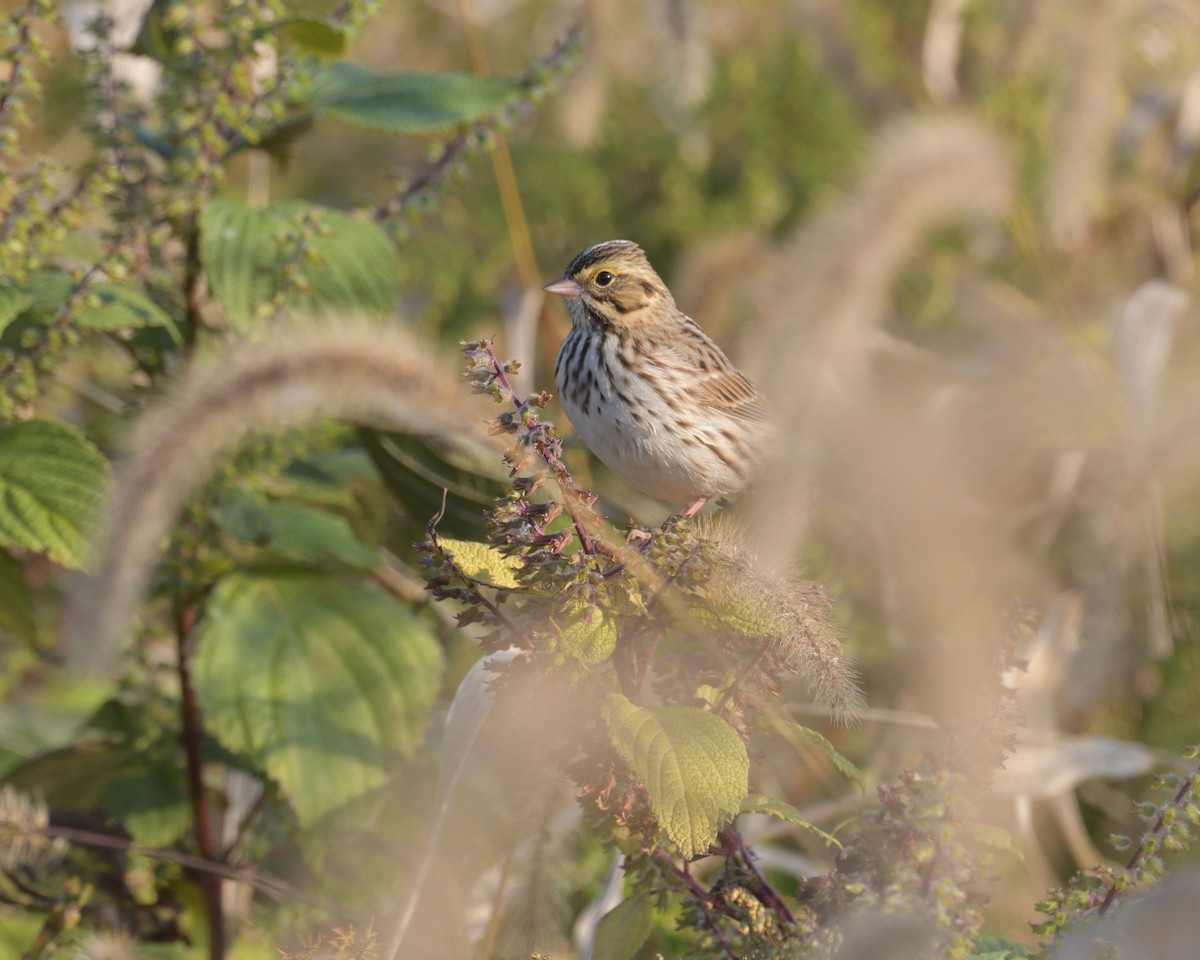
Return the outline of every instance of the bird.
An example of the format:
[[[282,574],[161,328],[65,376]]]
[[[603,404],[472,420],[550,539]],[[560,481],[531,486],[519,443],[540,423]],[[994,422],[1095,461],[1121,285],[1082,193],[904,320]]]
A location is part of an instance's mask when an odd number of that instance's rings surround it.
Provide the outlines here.
[[[627,240],[609,240],[587,248],[572,260],[563,275],[542,289],[565,298],[573,326],[557,352],[555,379],[563,409],[581,439],[610,469],[636,489],[655,498],[684,506],[680,515],[691,518],[711,497],[724,500],[748,487],[768,461],[777,435],[768,401],[691,317],[684,314],[638,244]]]

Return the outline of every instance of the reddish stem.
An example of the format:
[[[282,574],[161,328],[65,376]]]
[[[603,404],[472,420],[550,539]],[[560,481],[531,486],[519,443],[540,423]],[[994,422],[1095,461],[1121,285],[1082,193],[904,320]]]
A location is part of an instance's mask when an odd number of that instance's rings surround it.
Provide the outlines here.
[[[175,623],[181,703],[182,738],[186,756],[187,778],[197,848],[202,858],[209,861],[218,861],[218,852],[203,777],[202,730],[198,700],[191,678],[189,638],[197,618],[196,606],[181,603],[176,610]],[[213,872],[203,872],[198,878],[206,903],[210,960],[223,960],[225,949],[225,934],[222,904],[222,876]]]
[[[747,846],[739,831],[732,825],[719,832],[718,837],[721,843],[733,850],[749,872],[753,879],[753,894],[763,905],[774,912],[781,926],[794,926],[795,920],[786,904],[754,864],[754,856]]]
[[[583,502],[583,492],[573,480],[563,464],[540,448],[537,453],[544,461],[559,487],[562,494],[562,501],[572,520],[581,548],[585,554],[595,555],[595,547],[574,501]],[[493,370],[493,378],[498,381],[519,415],[529,406],[527,399],[521,399],[506,376],[502,365],[489,346],[484,346],[483,351],[488,358]]]
[[[1166,806],[1160,812],[1152,828],[1147,832],[1132,853],[1124,869],[1125,875],[1131,875],[1138,869],[1145,854],[1145,836],[1158,834],[1163,830]],[[1189,775],[1180,786],[1169,806],[1176,808],[1183,806],[1193,788],[1193,778]],[[1098,915],[1103,917],[1115,902],[1118,892],[1118,878],[1114,877],[1105,896],[1098,909]]]
[[[700,908],[709,932],[731,960],[740,960],[722,934],[715,916],[710,908],[709,893],[689,872],[686,865],[678,866],[662,850],[654,854],[654,859],[661,868],[681,879]],[[734,911],[726,905],[723,909],[724,913],[733,919],[739,919]]]

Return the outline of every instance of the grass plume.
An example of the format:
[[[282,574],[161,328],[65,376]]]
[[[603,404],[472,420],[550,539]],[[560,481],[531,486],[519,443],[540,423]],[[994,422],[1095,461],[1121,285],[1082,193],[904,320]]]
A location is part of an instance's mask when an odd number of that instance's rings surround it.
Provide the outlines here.
[[[0,788],[0,871],[7,873],[50,865],[56,862],[65,850],[65,842],[51,839],[47,836],[49,818],[46,804],[18,791],[8,784]]]
[[[1046,213],[1050,235],[1061,249],[1079,251],[1087,245],[1095,209],[1104,194],[1111,153],[1110,143],[1118,118],[1124,0],[1092,0],[1086,16],[1065,18],[1060,26],[1056,52],[1065,49],[1065,71],[1061,84],[1048,159]]]
[[[896,273],[917,248],[928,228],[953,218],[1001,217],[1012,200],[1014,172],[1008,148],[987,126],[962,114],[903,117],[878,136],[859,185],[802,229],[776,253],[759,279],[760,317],[764,332],[750,366],[778,409],[781,420],[797,440],[782,450],[765,499],[774,518],[762,525],[766,539],[760,549],[767,559],[789,556],[809,515],[805,486],[814,473],[813,450],[836,456],[835,448],[847,440],[845,419],[865,403],[871,362],[884,338],[881,331]]]
[[[791,575],[764,569],[744,531],[726,513],[704,518],[697,524],[696,535],[711,544],[712,575],[703,592],[705,605],[744,633],[770,641],[786,663],[804,683],[818,703],[827,708],[837,723],[851,724],[865,703],[854,665],[845,652],[831,620],[832,601],[819,584]]]
[[[765,388],[797,423],[810,412],[851,394],[864,374],[884,316],[894,276],[931,226],[953,218],[1003,215],[1013,196],[1013,169],[1007,146],[986,126],[964,115],[906,116],[885,129],[876,140],[861,181],[853,191],[807,225],[777,253],[761,279],[762,352],[754,366],[764,371]]]
[[[138,605],[161,542],[184,504],[210,473],[218,458],[248,432],[279,429],[320,417],[333,417],[385,426],[427,436],[487,442],[481,422],[460,389],[429,348],[402,329],[364,319],[343,318],[333,322],[304,321],[283,326],[253,345],[237,341],[198,363],[145,414],[133,434],[127,458],[118,470],[113,499],[101,540],[97,570],[75,590],[68,623],[68,648],[80,662],[94,668],[107,662],[114,653]]]

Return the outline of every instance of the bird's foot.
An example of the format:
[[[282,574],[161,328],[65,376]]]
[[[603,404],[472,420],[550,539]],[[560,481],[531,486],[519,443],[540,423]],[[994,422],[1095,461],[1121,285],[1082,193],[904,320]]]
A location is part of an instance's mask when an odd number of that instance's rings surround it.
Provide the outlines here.
[[[698,498],[690,504],[680,513],[680,517],[685,519],[693,517],[706,503],[709,498],[707,495]]]

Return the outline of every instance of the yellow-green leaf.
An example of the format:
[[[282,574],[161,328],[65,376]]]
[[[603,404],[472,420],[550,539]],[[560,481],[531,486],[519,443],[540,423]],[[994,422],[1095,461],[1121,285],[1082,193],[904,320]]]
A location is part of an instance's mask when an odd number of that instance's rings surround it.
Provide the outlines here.
[[[814,748],[828,759],[842,775],[854,781],[865,796],[867,788],[864,776],[857,766],[846,758],[820,733],[799,723],[772,715],[770,727],[794,745],[802,745]]]
[[[582,604],[580,609],[573,612],[564,623],[557,625],[565,647],[579,661],[590,666],[602,663],[610,657],[615,649],[617,640],[617,626],[615,620],[607,615],[599,608]]]
[[[688,605],[689,612],[698,619],[722,625],[749,637],[767,637],[775,635],[780,631],[780,618],[777,609],[764,597],[740,595],[714,584],[707,588],[702,598],[693,598]]]
[[[830,834],[818,828],[806,819],[800,811],[792,805],[784,801],[758,794],[749,794],[742,801],[739,812],[763,814],[777,818],[796,825],[813,834],[829,845],[842,849],[842,844]]]
[[[521,566],[519,559],[506,556],[491,546],[478,542],[439,537],[437,541],[452,558],[462,572],[473,579],[499,588],[513,590],[521,588],[516,576]]]
[[[654,816],[668,840],[678,845],[685,859],[702,855],[715,840],[718,830],[736,814],[747,792],[749,761],[746,747],[738,734],[724,720],[705,710],[680,706],[640,707],[619,694],[612,694],[605,701],[604,712],[614,746],[636,774],[649,795]]]
[[[92,523],[106,495],[109,478],[106,461],[94,445],[75,430],[60,423],[44,419],[13,423],[0,428],[0,545],[45,552],[54,562],[77,569],[84,566]]]
[[[149,327],[163,327],[178,344],[181,338],[172,318],[146,294],[139,284],[131,281],[125,283],[95,282],[87,284],[80,299],[73,308],[72,318],[81,328],[104,331],[111,331]],[[53,321],[58,311],[72,294],[80,289],[80,283],[65,272],[54,270],[44,270],[33,274],[22,288],[0,284],[0,331],[19,315],[35,323],[44,324]]]
[[[303,17],[293,17],[282,21],[278,24],[295,43],[306,51],[324,57],[336,57],[344,53],[347,42],[347,34],[344,29],[320,19]]]

